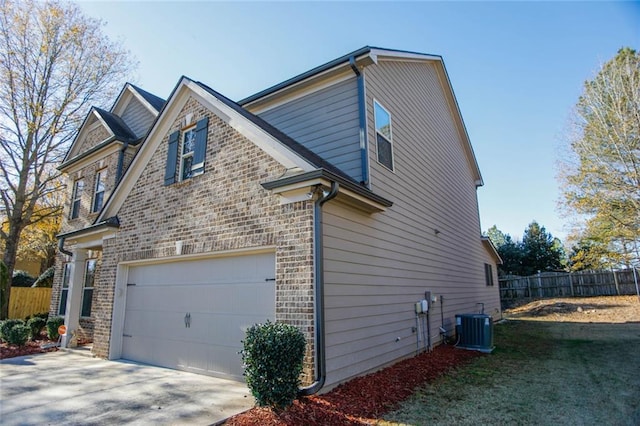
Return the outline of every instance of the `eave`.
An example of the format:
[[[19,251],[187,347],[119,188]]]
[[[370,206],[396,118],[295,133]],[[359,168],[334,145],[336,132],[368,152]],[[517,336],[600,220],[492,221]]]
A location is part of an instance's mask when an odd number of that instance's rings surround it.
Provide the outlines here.
[[[324,169],[317,169],[312,171],[282,178],[274,181],[265,182],[260,184],[266,189],[280,195],[283,203],[299,201],[310,198],[312,192],[310,188],[317,186],[330,187],[332,182],[337,182],[340,186],[340,191],[337,199],[369,213],[382,212],[393,205],[393,202],[372,192],[368,189],[351,181]]]
[[[64,240],[75,243],[80,248],[87,248],[102,247],[102,240],[112,237],[120,226],[119,219],[115,216],[114,216],[89,226],[85,228],[57,235],[58,240]]]
[[[497,264],[503,264],[503,262],[496,248],[488,237],[482,236],[481,235],[481,240],[487,251],[494,256],[495,259]]]
[[[118,151],[124,143],[123,141],[117,140],[115,136],[112,136],[90,149],[77,156],[74,157],[58,166],[58,170],[68,173],[72,173],[84,167],[89,164],[94,162]]]

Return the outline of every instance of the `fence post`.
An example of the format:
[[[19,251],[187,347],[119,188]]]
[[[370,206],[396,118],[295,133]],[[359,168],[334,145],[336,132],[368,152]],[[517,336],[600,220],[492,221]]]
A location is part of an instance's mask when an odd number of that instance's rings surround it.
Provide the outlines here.
[[[569,274],[569,279],[571,295],[573,297],[575,297],[575,295],[573,281],[572,273],[570,271]]]
[[[613,268],[612,271],[613,275],[616,291],[616,292],[618,296],[621,294],[620,292],[618,279],[616,275],[616,272]]]
[[[538,292],[538,297],[542,298],[543,297],[542,288],[541,272],[539,269],[537,274]]]

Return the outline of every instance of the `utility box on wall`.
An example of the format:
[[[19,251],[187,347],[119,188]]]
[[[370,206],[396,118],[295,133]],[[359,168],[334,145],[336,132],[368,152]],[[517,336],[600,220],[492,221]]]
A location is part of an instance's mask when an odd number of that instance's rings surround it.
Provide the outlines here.
[[[458,337],[458,342],[456,346],[464,349],[475,350],[486,353],[490,353],[494,350],[493,341],[493,322],[491,316],[484,314],[456,314],[456,333]]]

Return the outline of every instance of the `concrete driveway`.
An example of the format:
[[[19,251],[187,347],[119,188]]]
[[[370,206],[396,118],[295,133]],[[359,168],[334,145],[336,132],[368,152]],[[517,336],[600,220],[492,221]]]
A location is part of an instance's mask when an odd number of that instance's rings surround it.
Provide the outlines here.
[[[75,424],[89,425],[108,424],[209,425],[252,407],[254,401],[246,385],[237,382],[125,361],[107,361],[68,351],[61,351],[51,353],[0,360],[0,424],[5,425],[34,425]]]

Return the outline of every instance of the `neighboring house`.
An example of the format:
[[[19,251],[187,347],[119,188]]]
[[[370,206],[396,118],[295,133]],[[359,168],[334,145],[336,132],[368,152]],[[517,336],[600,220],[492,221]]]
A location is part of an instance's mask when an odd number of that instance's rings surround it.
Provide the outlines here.
[[[67,215],[80,217],[68,221],[60,243],[73,257],[60,255],[51,312],[66,310],[66,326],[93,339],[93,354],[110,359],[127,359],[235,379],[243,378],[239,352],[246,327],[270,319],[300,327],[308,342],[303,381],[310,393],[416,353],[417,338],[414,305],[428,291],[438,300],[431,304],[431,342],[440,343],[439,326],[453,333],[455,313],[477,312],[480,302],[496,318],[500,307],[495,264],[500,259],[488,240],[481,238],[476,190],[483,182],[441,56],[365,47],[236,103],[201,83],[182,77],[152,125],[149,119],[137,134],[128,120],[122,94],[109,114],[96,108],[90,114],[61,169],[74,181],[86,179],[81,197],[71,192]],[[121,170],[126,170],[115,188],[116,178],[105,187],[101,209],[94,209],[100,160],[110,177],[119,170],[95,144],[108,138],[119,142],[112,155],[132,149],[136,156],[125,155]],[[123,92],[144,105],[142,91],[128,84]],[[150,127],[143,144],[126,133],[127,128],[138,137]]]

